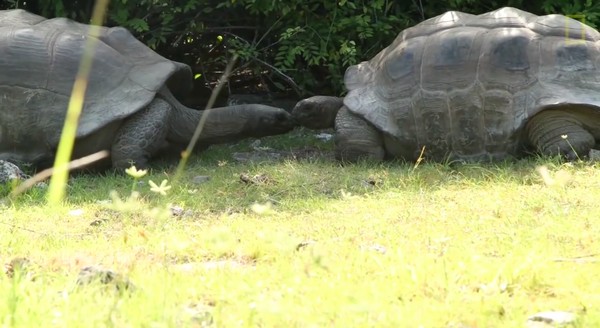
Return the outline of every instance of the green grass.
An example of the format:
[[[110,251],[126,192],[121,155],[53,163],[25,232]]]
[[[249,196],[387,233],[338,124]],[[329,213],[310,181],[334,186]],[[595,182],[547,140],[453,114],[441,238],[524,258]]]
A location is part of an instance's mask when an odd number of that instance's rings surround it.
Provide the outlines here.
[[[133,178],[119,174],[81,175],[71,180],[66,203],[59,207],[46,206],[44,190],[32,190],[0,208],[0,259],[4,264],[17,257],[26,257],[33,263],[27,274],[10,278],[0,272],[0,316],[3,326],[23,327],[78,326],[103,327],[202,327],[203,321],[219,327],[525,327],[527,317],[541,311],[558,310],[578,313],[578,327],[600,327],[600,264],[599,259],[600,165],[591,163],[562,164],[552,159],[532,159],[500,164],[460,165],[382,163],[363,163],[343,166],[329,159],[291,160],[237,164],[231,157],[232,152],[250,150],[250,141],[236,145],[214,147],[192,160],[180,182],[171,181],[176,166],[160,163],[136,185],[139,198],[115,206],[112,190],[124,201],[131,193]],[[94,263],[126,275],[137,287],[135,291],[118,293],[98,283],[77,287],[75,283],[80,268]],[[311,145],[330,151],[331,147],[304,133],[293,134],[265,139],[263,145],[281,149]],[[148,179],[159,184],[164,178],[174,184],[165,197],[149,190]],[[268,176],[266,183],[246,184],[239,179],[241,174]],[[170,216],[165,209],[170,204],[183,208],[187,215]],[[200,185],[189,182],[196,175],[209,175],[211,180]],[[537,167],[544,165],[553,181],[544,180]]]

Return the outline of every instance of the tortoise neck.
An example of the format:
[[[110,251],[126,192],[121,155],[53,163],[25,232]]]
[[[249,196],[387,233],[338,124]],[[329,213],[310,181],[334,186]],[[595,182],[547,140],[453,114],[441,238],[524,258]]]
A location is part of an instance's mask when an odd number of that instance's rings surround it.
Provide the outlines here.
[[[171,115],[169,132],[167,136],[168,141],[180,144],[186,144],[190,142],[199,124],[202,124],[202,129],[198,141],[204,144],[212,144],[236,141],[246,136],[247,130],[254,126],[251,124],[253,120],[252,113],[255,113],[246,105],[242,105],[219,108],[213,108],[205,110],[198,110],[187,107],[179,102],[166,87],[159,91],[159,96],[164,99],[171,105],[173,113]]]
[[[177,99],[174,96],[167,87],[162,87],[157,94],[157,95],[165,100],[171,106],[172,112],[171,118],[169,123],[170,127],[167,137],[168,140],[179,144],[183,144],[187,143],[191,140],[196,128],[200,122],[203,112],[201,111],[190,108],[184,105]]]

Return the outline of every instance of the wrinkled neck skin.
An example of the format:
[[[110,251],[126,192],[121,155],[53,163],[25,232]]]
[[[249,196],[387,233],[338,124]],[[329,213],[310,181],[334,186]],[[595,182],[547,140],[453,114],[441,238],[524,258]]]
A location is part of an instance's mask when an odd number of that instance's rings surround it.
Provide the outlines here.
[[[252,111],[242,106],[233,106],[221,108],[215,108],[207,110],[196,110],[185,106],[178,101],[165,86],[159,92],[159,96],[167,101],[172,107],[173,114],[171,115],[169,124],[170,126],[167,138],[169,142],[180,144],[187,144],[191,139],[203,115],[207,115],[198,141],[202,144],[224,143],[238,140],[247,136],[253,124],[253,118]]]

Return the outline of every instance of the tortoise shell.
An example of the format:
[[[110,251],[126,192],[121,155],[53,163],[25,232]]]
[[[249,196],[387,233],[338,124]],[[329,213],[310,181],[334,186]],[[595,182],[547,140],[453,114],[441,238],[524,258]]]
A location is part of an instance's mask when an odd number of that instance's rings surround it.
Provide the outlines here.
[[[600,32],[578,21],[561,15],[539,16],[510,7],[506,7],[480,15],[451,11],[425,21],[400,33],[393,43],[370,60],[348,68],[345,75],[345,84],[348,92],[343,102],[350,111],[361,116],[383,132],[388,143],[399,143],[414,150],[415,157],[425,145],[427,158],[440,159],[448,156],[467,159],[502,158],[519,152],[523,145],[523,128],[528,118],[546,108],[554,106],[575,106],[600,113]]]
[[[26,145],[31,148],[32,157],[43,154],[45,148],[42,144],[57,144],[62,130],[67,107],[81,58],[89,35],[89,26],[63,18],[49,19],[19,9],[0,11],[0,93],[0,132],[2,151],[10,152],[11,148]],[[115,123],[142,109],[153,100],[160,88],[166,85],[176,94],[183,94],[191,89],[192,81],[191,70],[187,65],[169,60],[159,55],[139,41],[127,29],[100,27],[93,54],[93,61],[83,108],[76,137],[86,136],[108,124]]]

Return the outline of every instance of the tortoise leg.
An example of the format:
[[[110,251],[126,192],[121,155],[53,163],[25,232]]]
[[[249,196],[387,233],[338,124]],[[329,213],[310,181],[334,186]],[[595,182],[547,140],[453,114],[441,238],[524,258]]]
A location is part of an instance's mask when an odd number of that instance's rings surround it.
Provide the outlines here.
[[[532,117],[526,125],[526,133],[530,143],[542,154],[548,156],[554,156],[558,155],[563,156],[569,160],[574,160],[588,155],[590,151],[595,144],[595,138],[589,131],[584,128],[583,123],[577,115],[560,110],[549,109],[541,112]]]
[[[336,132],[335,139],[335,155],[338,160],[353,162],[364,158],[378,160],[383,160],[385,155],[384,144],[380,132],[373,126],[365,120],[349,111],[344,105],[339,111],[335,121],[335,128]]]
[[[150,158],[165,145],[169,118],[170,120],[171,107],[166,101],[156,98],[145,108],[126,120],[118,130],[113,142],[111,152],[112,163],[114,168],[127,168],[134,164],[137,168],[142,168],[146,167]]]

